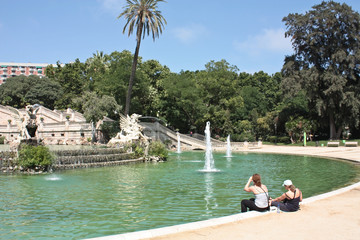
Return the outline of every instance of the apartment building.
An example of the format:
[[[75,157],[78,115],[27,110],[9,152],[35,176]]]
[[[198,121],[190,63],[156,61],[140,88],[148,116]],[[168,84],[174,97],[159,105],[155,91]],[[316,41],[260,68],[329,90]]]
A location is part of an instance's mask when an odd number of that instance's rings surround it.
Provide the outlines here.
[[[47,66],[52,64],[42,63],[24,63],[4,62],[0,62],[0,85],[5,82],[7,78],[13,77],[21,75],[29,76],[32,75],[36,75],[40,77],[44,77],[45,75],[45,70]]]

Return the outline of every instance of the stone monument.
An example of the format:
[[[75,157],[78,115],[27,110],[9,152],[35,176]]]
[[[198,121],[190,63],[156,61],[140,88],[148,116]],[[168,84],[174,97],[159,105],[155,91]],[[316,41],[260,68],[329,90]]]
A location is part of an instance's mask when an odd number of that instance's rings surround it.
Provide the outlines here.
[[[148,155],[147,154],[150,138],[146,137],[142,132],[144,128],[139,124],[139,118],[142,116],[138,114],[132,114],[131,116],[127,115],[126,117],[120,114],[120,127],[121,131],[113,138],[108,142],[108,145],[112,147],[119,147],[124,145],[128,143],[132,143],[134,141],[138,141],[146,146],[145,149],[145,155]]]

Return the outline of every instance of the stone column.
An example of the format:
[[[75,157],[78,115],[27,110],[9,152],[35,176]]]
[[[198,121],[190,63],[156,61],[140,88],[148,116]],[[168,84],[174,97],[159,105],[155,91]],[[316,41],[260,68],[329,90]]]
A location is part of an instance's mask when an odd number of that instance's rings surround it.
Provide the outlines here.
[[[7,129],[8,132],[7,137],[7,141],[10,141],[11,139],[11,120],[8,120]]]
[[[69,127],[70,123],[69,119],[66,119],[65,123],[65,127],[64,140],[64,145],[66,145],[68,140],[69,134]]]

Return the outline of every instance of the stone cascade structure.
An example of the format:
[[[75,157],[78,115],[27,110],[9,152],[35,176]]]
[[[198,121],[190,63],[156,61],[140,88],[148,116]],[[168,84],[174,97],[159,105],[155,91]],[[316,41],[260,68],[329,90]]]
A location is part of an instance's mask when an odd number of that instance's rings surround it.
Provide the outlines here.
[[[205,136],[200,134],[195,133],[191,136],[175,132],[164,126],[157,121],[151,122],[140,122],[140,124],[143,128],[143,133],[148,137],[154,140],[159,140],[163,142],[170,139],[172,145],[175,146],[177,145],[178,137],[180,137],[181,147],[182,150],[206,150]],[[262,147],[262,142],[260,141],[258,142],[232,142],[231,145],[232,149],[237,151],[242,150],[260,148]],[[223,151],[228,146],[226,142],[221,141],[211,138],[211,144],[214,151]]]
[[[157,122],[140,122],[141,126],[145,129],[143,131],[146,136],[155,140],[159,140],[163,142],[169,139],[172,143],[172,145],[177,145],[178,138],[178,134],[156,121]],[[179,133],[180,139],[184,150],[194,150],[196,149],[203,150],[206,148],[205,141],[201,140],[182,134]]]
[[[39,105],[29,106],[25,109],[16,109],[9,106],[4,106],[0,105],[0,137],[5,137],[6,143],[19,142],[22,140],[32,138],[41,141],[45,144],[85,144],[92,135],[91,130],[91,124],[86,122],[86,120],[83,115],[69,108],[65,110],[51,110]]]
[[[115,149],[107,148],[109,149],[79,150],[53,151],[55,158],[54,162],[52,166],[52,170],[59,170],[79,168],[85,168],[106,166],[110,166],[126,164],[131,163],[144,162],[144,158],[141,157],[137,158],[134,154],[126,152],[122,149]]]
[[[52,172],[53,171],[70,169],[81,168],[86,168],[99,167],[120,165],[132,163],[138,163],[146,161],[146,159],[142,157],[138,157],[132,153],[127,152],[123,149],[105,148],[95,148],[93,149],[71,150],[53,150],[52,153],[54,157],[53,163],[50,168]],[[16,163],[17,151],[0,151],[0,171],[4,173],[20,172],[23,170]],[[27,173],[42,173],[42,171],[37,172],[33,169],[29,169]]]

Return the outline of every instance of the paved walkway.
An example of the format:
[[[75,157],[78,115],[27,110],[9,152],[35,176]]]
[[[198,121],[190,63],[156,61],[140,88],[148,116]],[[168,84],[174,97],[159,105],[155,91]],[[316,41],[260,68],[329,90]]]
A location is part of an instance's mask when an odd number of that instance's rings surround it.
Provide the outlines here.
[[[262,145],[262,149],[249,149],[248,152],[258,152],[284,154],[308,155],[321,157],[334,158],[355,161],[360,162],[360,147],[302,147],[284,146]]]
[[[106,240],[115,239],[123,240],[140,239],[165,240],[215,240],[264,239],[289,239],[294,240],[313,239],[336,240],[340,239],[351,240],[360,240],[360,182],[351,186],[328,193],[305,199],[304,200],[300,211],[292,213],[282,213],[278,214],[274,212],[260,213],[252,211],[244,214],[240,214],[193,223],[185,224],[163,228],[97,238]],[[272,146],[265,145],[260,149],[249,149],[248,152],[256,152],[290,154],[308,155],[322,157],[326,157],[342,159],[354,161],[360,163],[360,147],[306,147]]]

